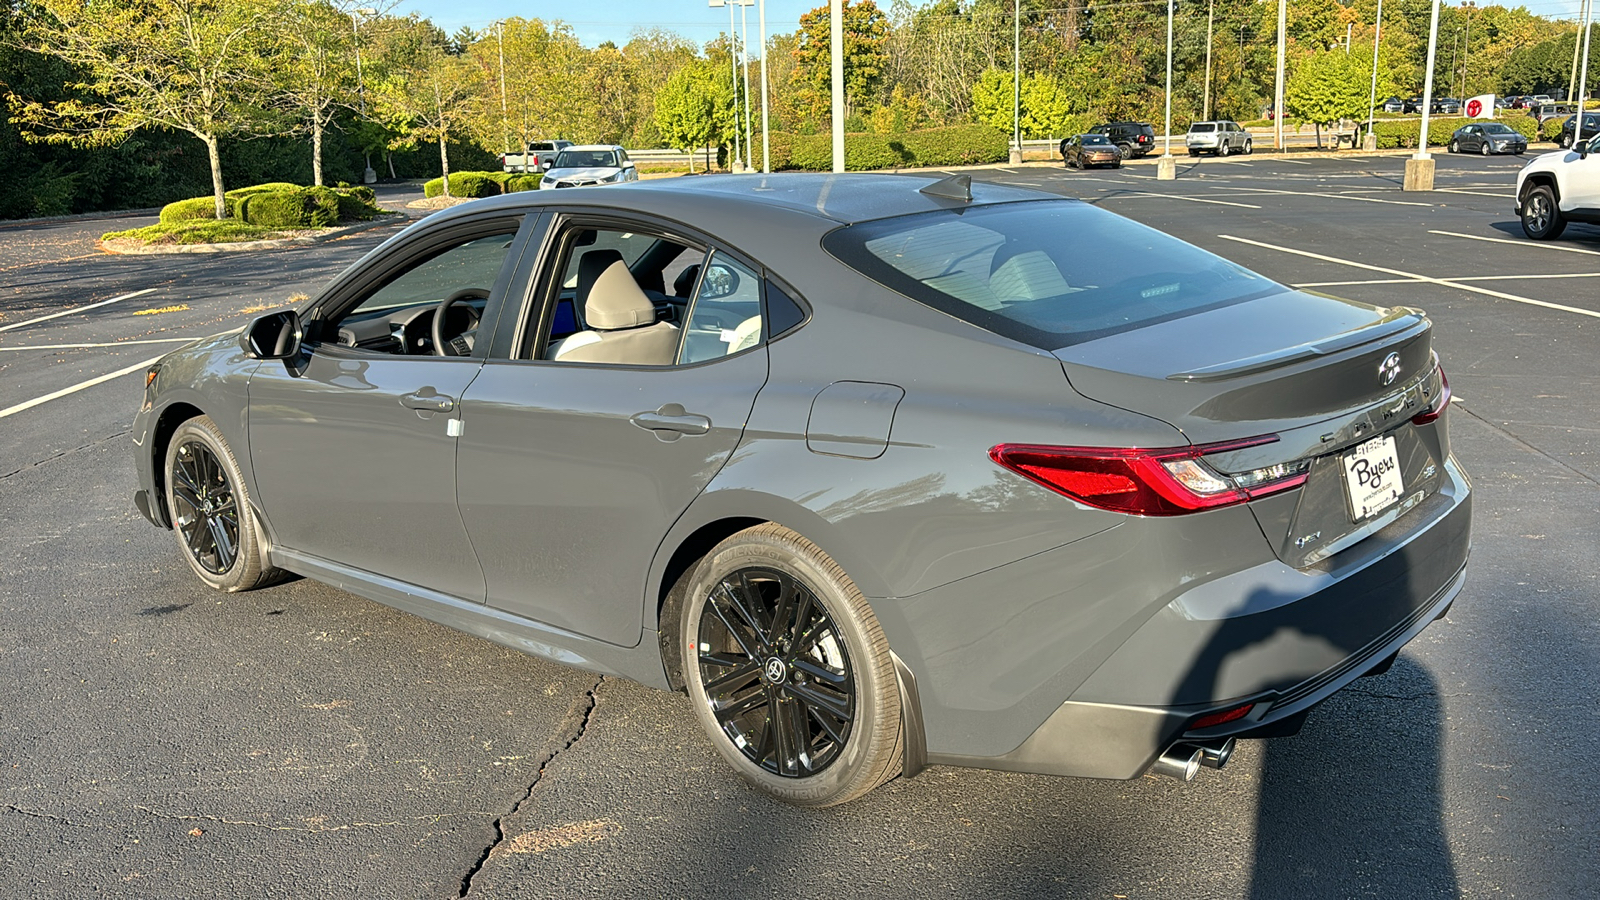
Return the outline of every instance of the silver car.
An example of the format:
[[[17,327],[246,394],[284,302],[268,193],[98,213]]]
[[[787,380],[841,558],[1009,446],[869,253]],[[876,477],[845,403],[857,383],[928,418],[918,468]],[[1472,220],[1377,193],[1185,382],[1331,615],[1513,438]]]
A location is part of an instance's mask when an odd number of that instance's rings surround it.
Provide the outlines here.
[[[1192,123],[1186,135],[1185,141],[1189,156],[1197,156],[1206,151],[1219,156],[1227,156],[1234,152],[1249,154],[1253,150],[1251,134],[1231,119]]]
[[[583,145],[564,148],[546,170],[539,184],[540,190],[638,181],[637,167],[629,158],[625,149],[617,145]]]
[[[552,661],[687,693],[714,749],[754,785],[793,804],[831,806],[934,764],[1123,780],[1154,772],[1184,779],[1227,762],[1236,738],[1293,734],[1313,707],[1359,677],[1384,672],[1404,645],[1446,612],[1462,586],[1470,541],[1470,490],[1446,434],[1450,395],[1423,312],[1301,293],[1156,231],[1079,201],[955,177],[782,175],[656,180],[626,192],[519,193],[467,203],[424,219],[368,254],[304,304],[173,352],[152,367],[133,429],[140,512],[176,536],[177,548],[201,580],[223,592],[258,588],[295,572]]]

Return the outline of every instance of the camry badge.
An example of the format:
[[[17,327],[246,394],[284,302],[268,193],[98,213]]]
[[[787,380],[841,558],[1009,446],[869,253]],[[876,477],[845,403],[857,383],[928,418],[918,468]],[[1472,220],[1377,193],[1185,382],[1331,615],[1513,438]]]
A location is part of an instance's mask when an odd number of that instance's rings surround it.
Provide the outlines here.
[[[1392,352],[1383,359],[1378,368],[1379,381],[1381,385],[1386,386],[1393,384],[1399,376],[1401,371],[1401,358],[1397,352]]]

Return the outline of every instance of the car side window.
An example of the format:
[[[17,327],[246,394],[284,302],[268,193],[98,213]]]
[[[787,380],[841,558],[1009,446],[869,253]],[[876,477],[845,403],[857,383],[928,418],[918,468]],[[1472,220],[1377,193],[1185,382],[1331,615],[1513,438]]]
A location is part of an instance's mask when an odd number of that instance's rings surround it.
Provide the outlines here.
[[[706,263],[690,309],[677,362],[681,365],[700,362],[732,355],[757,345],[762,341],[761,276],[726,253],[714,252]]]

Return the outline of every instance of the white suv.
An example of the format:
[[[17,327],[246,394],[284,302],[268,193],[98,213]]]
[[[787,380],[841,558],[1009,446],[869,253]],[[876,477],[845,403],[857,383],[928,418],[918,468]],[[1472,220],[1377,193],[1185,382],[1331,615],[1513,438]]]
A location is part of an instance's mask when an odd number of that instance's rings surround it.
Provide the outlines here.
[[[1252,151],[1252,143],[1250,134],[1235,122],[1227,120],[1196,122],[1191,125],[1186,136],[1186,147],[1190,156],[1197,156],[1202,152],[1211,152],[1220,156],[1227,156],[1231,152],[1241,152],[1247,154]]]
[[[1569,222],[1600,223],[1600,136],[1594,136],[1572,149],[1544,154],[1531,160],[1518,174],[1516,209],[1526,236],[1538,240],[1549,240],[1559,237]]]

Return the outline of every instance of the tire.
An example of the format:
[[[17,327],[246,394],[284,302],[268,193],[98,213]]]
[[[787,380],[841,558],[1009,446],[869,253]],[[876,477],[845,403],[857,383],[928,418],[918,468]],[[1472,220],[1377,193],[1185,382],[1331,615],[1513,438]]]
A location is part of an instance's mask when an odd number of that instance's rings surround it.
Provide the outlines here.
[[[1192,149],[1188,150],[1188,156],[1192,158],[1198,157],[1200,155],[1200,151]]]
[[[692,706],[714,748],[742,777],[767,794],[798,806],[822,807],[840,804],[864,795],[900,772],[902,729],[899,689],[887,641],[864,596],[836,563],[810,541],[779,525],[765,524],[739,532],[719,544],[689,572],[679,631],[685,684]],[[802,745],[782,736],[803,729]],[[786,610],[779,607],[785,594],[792,598]]]
[[[1491,155],[1492,151],[1488,142],[1485,142],[1480,145],[1480,154],[1486,157]]]
[[[1123,159],[1131,159],[1136,158],[1135,154],[1135,150],[1132,144],[1126,143],[1117,144],[1120,153]]]
[[[1572,142],[1572,138],[1566,134],[1562,134],[1558,140],[1558,144],[1561,149],[1568,149]]]
[[[1460,153],[1459,142],[1452,138],[1447,148],[1449,153]]]
[[[286,574],[266,564],[265,542],[253,513],[237,461],[221,431],[208,416],[200,416],[182,423],[170,438],[165,459],[165,492],[175,535],[183,556],[200,579],[215,590],[234,592],[252,590],[278,581]]]
[[[1549,186],[1541,185],[1532,189],[1521,205],[1520,219],[1524,233],[1530,238],[1537,240],[1551,240],[1559,237],[1567,224],[1561,214],[1553,192]]]
[[[1217,154],[1218,157],[1225,157],[1229,156],[1231,152],[1231,147],[1225,138],[1218,147]]]
[[[1243,152],[1246,156],[1252,154],[1253,150],[1251,139],[1247,138],[1243,146]]]

